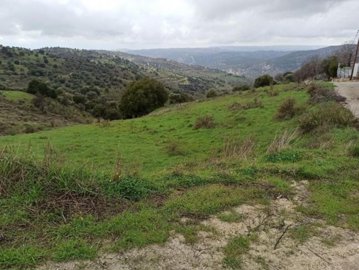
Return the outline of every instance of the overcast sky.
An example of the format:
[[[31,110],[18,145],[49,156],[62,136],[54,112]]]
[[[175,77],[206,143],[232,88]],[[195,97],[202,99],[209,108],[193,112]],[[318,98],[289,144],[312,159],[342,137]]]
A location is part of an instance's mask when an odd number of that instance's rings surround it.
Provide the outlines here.
[[[48,46],[57,46],[79,48],[114,49],[125,48],[131,49],[169,47],[203,47],[225,45],[326,45],[339,44],[354,38],[356,32],[359,27],[359,0],[0,0],[0,44],[33,48]]]

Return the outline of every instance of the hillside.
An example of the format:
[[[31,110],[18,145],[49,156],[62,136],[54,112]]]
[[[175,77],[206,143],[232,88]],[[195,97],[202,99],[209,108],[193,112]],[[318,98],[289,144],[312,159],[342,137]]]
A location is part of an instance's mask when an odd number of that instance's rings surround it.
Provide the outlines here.
[[[274,269],[305,268],[321,269],[325,259],[325,266],[349,265],[356,260],[359,239],[358,160],[359,137],[357,123],[350,112],[335,102],[336,98],[332,85],[323,83],[309,87],[295,84],[279,85],[211,99],[162,108],[142,118],[68,127],[30,134],[0,137],[0,146],[7,149],[0,151],[0,269],[33,267],[45,263],[41,269],[100,269],[104,265],[115,269],[138,268],[156,269],[160,265],[168,269],[239,269]]]
[[[54,100],[46,98],[40,100],[36,97],[32,95],[22,91],[8,90],[10,91],[0,90],[0,135],[12,135],[22,133],[32,133],[37,131],[79,123],[87,123],[92,121],[92,117],[88,114],[72,106],[66,106]],[[38,106],[35,106],[34,101],[37,101]]]
[[[181,63],[193,65],[198,65],[221,70],[235,74],[245,76],[249,78],[254,78],[260,75],[265,74],[275,75],[279,73],[283,73],[289,71],[294,71],[300,67],[312,57],[325,57],[331,55],[341,47],[339,46],[334,46],[317,49],[306,48],[306,50],[290,47],[286,48],[284,47],[244,48],[240,47],[191,49],[154,49],[130,51],[130,53],[151,57],[167,58]]]
[[[245,78],[227,74],[223,72],[209,69],[178,64],[174,62],[166,63],[162,61],[149,59],[139,59],[125,54],[107,51],[97,51],[60,48],[45,48],[33,51],[20,48],[0,47],[0,84],[3,88],[12,89],[25,89],[30,79],[40,79],[48,82],[52,88],[72,94],[86,92],[95,89],[106,96],[112,97],[120,94],[130,82],[145,76],[153,77],[164,82],[171,91],[185,91],[196,96],[201,96],[210,89],[220,90],[218,91],[229,90],[234,86],[246,82]]]

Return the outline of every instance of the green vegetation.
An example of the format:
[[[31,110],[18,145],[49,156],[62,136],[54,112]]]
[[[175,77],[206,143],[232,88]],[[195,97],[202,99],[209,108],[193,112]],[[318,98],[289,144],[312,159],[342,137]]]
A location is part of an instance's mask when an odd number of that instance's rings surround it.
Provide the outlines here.
[[[228,222],[237,222],[241,217],[231,212],[221,213],[243,203],[268,204],[272,198],[291,197],[293,193],[291,186],[292,181],[309,180],[309,200],[307,206],[298,208],[303,214],[323,219],[332,224],[359,231],[358,167],[355,147],[359,142],[359,135],[352,115],[332,100],[321,98],[312,99],[311,88],[293,83],[262,88],[207,100],[161,108],[141,118],[67,127],[29,134],[0,137],[0,268],[4,269],[32,267],[49,259],[60,261],[94,258],[99,252],[111,250],[122,251],[155,243],[165,243],[172,230],[184,234],[189,243],[196,242],[196,232],[205,229],[198,223],[203,219],[221,212],[219,218]],[[225,266],[239,268],[241,264],[241,256],[248,250],[251,238],[238,237],[230,241],[225,250]],[[292,236],[303,242],[311,230],[307,228],[298,228]],[[326,83],[316,87],[332,93],[331,86]],[[279,111],[284,112],[285,117],[277,118]],[[293,107],[305,109],[292,112]],[[183,223],[184,217],[192,222]]]
[[[231,211],[222,213],[218,215],[218,218],[223,221],[226,222],[232,223],[233,222],[238,222],[242,220],[243,219],[242,215],[238,213],[233,210]]]
[[[254,86],[256,88],[260,87],[269,86],[274,84],[274,78],[269,75],[263,75],[255,79]]]
[[[0,91],[0,97],[3,96],[8,100],[11,101],[16,102],[20,101],[21,102],[31,102],[31,101],[34,97],[34,96],[25,92],[21,91],[8,91],[2,90],[4,91]]]
[[[129,86],[123,94],[121,100],[120,106],[122,114],[125,118],[132,118],[142,116],[147,114],[163,106],[167,102],[168,98],[168,94],[163,85],[159,82],[153,79],[146,78],[134,82]]]
[[[55,98],[57,97],[57,93],[52,89],[49,88],[46,83],[36,80],[31,80],[28,85],[27,92],[33,95],[41,95],[46,97]]]
[[[250,237],[239,236],[231,239],[230,240],[226,247],[225,246],[224,253],[225,257],[223,261],[225,266],[229,267],[231,269],[241,269],[242,265],[241,256],[245,254],[249,249],[250,245]]]

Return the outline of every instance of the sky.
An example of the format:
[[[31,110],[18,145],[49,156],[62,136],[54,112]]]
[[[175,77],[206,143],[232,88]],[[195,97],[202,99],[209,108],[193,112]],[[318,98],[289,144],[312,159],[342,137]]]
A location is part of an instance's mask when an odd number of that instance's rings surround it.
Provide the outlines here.
[[[353,39],[359,27],[359,0],[353,0],[0,0],[0,44],[30,48],[50,47],[55,46],[91,49],[134,49],[223,46],[230,45],[234,46],[297,45],[318,45],[323,46],[341,44]]]

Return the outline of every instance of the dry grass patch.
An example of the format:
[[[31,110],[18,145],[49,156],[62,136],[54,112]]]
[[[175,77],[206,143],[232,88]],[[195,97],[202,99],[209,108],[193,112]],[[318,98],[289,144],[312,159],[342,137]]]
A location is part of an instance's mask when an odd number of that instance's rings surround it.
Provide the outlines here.
[[[207,116],[198,117],[195,122],[194,127],[194,129],[202,129],[200,128],[210,129],[215,127],[215,121],[213,116],[211,115],[205,115]]]
[[[290,131],[289,130],[285,130],[282,134],[277,134],[267,149],[267,154],[270,154],[277,153],[285,149],[289,148],[290,144],[296,139],[297,139],[299,134],[297,129]]]

